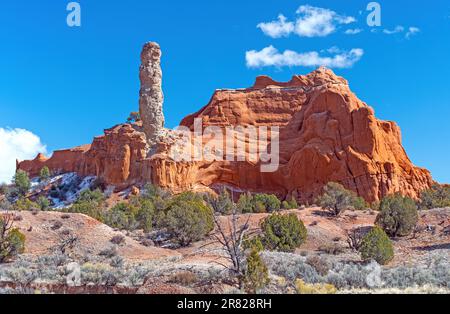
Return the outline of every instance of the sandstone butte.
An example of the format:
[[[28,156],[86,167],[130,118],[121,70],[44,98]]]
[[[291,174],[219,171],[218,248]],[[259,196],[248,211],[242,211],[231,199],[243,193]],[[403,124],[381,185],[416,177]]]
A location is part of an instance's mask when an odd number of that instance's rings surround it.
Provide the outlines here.
[[[370,202],[378,201],[386,195],[398,192],[417,199],[421,191],[430,187],[434,183],[429,171],[414,166],[402,146],[400,129],[394,122],[380,121],[375,117],[373,109],[357,98],[344,78],[336,76],[331,70],[322,67],[305,76],[295,76],[288,82],[283,83],[277,82],[266,76],[258,77],[253,87],[247,89],[227,90],[216,90],[209,103],[199,111],[183,119],[181,125],[192,128],[194,118],[202,118],[204,126],[280,126],[280,168],[274,173],[262,173],[257,163],[247,162],[214,161],[176,162],[170,158],[169,150],[174,143],[170,130],[158,139],[157,144],[150,147],[141,122],[118,125],[105,131],[103,136],[95,137],[92,144],[54,152],[51,159],[39,154],[34,160],[17,163],[17,167],[36,177],[44,165],[58,173],[75,172],[82,176],[96,176],[106,184],[114,186],[117,191],[151,182],[171,190],[176,193],[187,190],[196,190],[226,186],[238,192],[244,191],[273,193],[282,198],[293,196],[302,201],[312,201],[328,182],[339,182]]]

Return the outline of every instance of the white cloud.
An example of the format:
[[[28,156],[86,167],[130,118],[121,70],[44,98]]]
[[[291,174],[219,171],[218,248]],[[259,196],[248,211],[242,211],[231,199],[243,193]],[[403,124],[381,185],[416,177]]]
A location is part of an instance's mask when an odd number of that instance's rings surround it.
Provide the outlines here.
[[[363,49],[353,49],[349,51],[341,51],[334,47],[330,51],[339,51],[339,53],[328,56],[320,55],[320,52],[315,51],[300,53],[290,50],[285,50],[282,54],[274,46],[270,46],[258,51],[254,50],[246,52],[246,57],[247,67],[252,68],[257,68],[269,66],[281,67],[288,66],[298,66],[311,67],[326,66],[332,68],[348,68],[352,66],[361,59],[364,53]]]
[[[408,31],[405,36],[406,36],[407,40],[408,39],[412,36],[420,32],[420,29],[416,27],[409,27]]]
[[[360,33],[364,31],[363,30],[358,28],[356,29],[349,29],[345,31],[345,34],[350,35],[355,35]]]
[[[388,35],[390,35],[400,33],[405,31],[404,27],[399,25],[400,26],[396,26],[395,29],[391,30],[387,29],[384,29],[383,32],[384,33]]]
[[[304,5],[299,7],[296,13],[300,15],[297,19],[295,27],[295,33],[300,36],[307,37],[323,37],[335,32],[337,25],[342,24],[349,24],[355,22],[355,18],[348,16],[342,16],[331,10],[323,8],[313,7],[308,5]]]
[[[31,132],[23,129],[8,129],[0,128],[0,183],[9,183],[14,175],[16,167],[16,159],[20,160],[31,159],[35,157],[39,153],[46,153],[46,146],[42,144],[40,138]]]
[[[418,27],[414,27],[412,26],[407,29],[406,30],[404,26],[398,25],[393,30],[385,29],[384,28],[383,33],[389,35],[401,33],[405,33],[405,37],[406,39],[410,39],[410,37],[415,35],[420,32],[420,29]]]
[[[294,22],[288,21],[284,15],[279,14],[278,20],[265,23],[260,23],[256,26],[261,29],[266,35],[273,38],[286,37],[293,33],[294,33],[301,37],[324,37],[334,33],[339,25],[347,25],[356,22],[355,17],[341,15],[331,10],[323,8],[315,7],[308,5],[301,5],[296,12],[298,16]]]
[[[266,23],[261,23],[256,26],[262,30],[264,34],[273,38],[278,38],[287,36],[294,31],[294,23],[290,22],[287,22],[287,18],[284,15],[280,14],[277,21],[274,21]]]

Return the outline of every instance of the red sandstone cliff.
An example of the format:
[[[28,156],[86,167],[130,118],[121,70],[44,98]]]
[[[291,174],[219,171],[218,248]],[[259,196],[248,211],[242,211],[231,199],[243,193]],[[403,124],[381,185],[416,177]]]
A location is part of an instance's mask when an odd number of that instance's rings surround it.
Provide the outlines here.
[[[145,135],[138,124],[124,124],[105,131],[105,136],[95,138],[93,144],[69,150],[57,151],[49,160],[39,155],[35,160],[20,162],[17,166],[35,176],[45,164],[52,170],[63,172],[76,172],[82,175],[95,175],[119,189],[135,184],[150,182],[169,188],[177,192],[207,186],[227,185],[237,190],[274,193],[281,197],[293,195],[302,200],[312,200],[327,182],[336,181],[353,190],[370,202],[378,200],[388,194],[399,192],[416,198],[422,190],[431,187],[432,179],[429,171],[413,166],[402,146],[400,130],[396,123],[377,120],[372,109],[356,97],[351,91],[346,80],[337,76],[330,70],[321,68],[305,76],[296,76],[288,83],[277,83],[268,77],[259,77],[252,88],[241,90],[219,90],[215,92],[209,104],[196,113],[183,119],[181,125],[192,128],[194,118],[202,118],[205,127],[214,125],[222,127],[239,125],[270,126],[280,126],[280,167],[275,173],[262,173],[258,164],[247,162],[225,162],[221,161],[207,162],[174,162],[168,155],[172,140],[163,140],[149,151]]]

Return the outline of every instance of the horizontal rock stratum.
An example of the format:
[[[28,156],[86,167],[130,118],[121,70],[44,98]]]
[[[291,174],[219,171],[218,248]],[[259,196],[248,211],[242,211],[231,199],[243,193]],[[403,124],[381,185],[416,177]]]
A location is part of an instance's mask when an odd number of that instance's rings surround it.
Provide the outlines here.
[[[413,166],[402,145],[400,128],[393,122],[381,121],[375,117],[373,109],[356,97],[345,79],[337,76],[330,69],[320,68],[305,76],[294,76],[291,81],[284,83],[277,82],[266,76],[258,77],[253,87],[239,90],[217,90],[209,103],[198,112],[183,119],[180,125],[193,128],[194,118],[202,118],[204,127],[211,126],[280,126],[280,167],[275,173],[261,173],[259,165],[248,161],[243,162],[215,161],[175,162],[168,153],[174,144],[172,132],[167,131],[166,136],[159,137],[156,145],[149,147],[142,122],[118,125],[105,131],[105,135],[95,138],[92,144],[67,150],[57,151],[48,159],[39,154],[34,160],[21,162],[16,166],[34,177],[44,165],[57,172],[75,172],[83,176],[97,176],[109,185],[113,185],[119,190],[149,182],[168,188],[175,192],[225,186],[241,191],[273,193],[282,198],[293,196],[302,201],[312,201],[329,181],[339,182],[370,202],[377,201],[386,195],[398,192],[402,194],[417,198],[422,190],[430,188],[433,183],[430,171]]]

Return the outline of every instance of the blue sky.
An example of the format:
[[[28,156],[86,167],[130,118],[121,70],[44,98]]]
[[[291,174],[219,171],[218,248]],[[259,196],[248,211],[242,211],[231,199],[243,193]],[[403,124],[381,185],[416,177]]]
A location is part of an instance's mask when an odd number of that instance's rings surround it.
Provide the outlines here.
[[[315,68],[287,62],[272,66],[249,67],[246,61],[246,51],[259,52],[271,45],[281,53],[287,50],[298,52],[297,58],[308,58],[300,54],[313,51],[321,55],[331,56],[348,53],[353,49],[361,49],[364,53],[347,68],[334,68],[336,73],[347,78],[358,96],[374,108],[378,118],[396,121],[402,129],[404,146],[415,164],[430,169],[435,179],[442,182],[450,182],[448,162],[450,151],[449,139],[450,93],[449,79],[450,67],[450,5],[448,1],[434,0],[425,2],[400,0],[378,1],[382,8],[382,25],[373,32],[366,22],[368,1],[285,1],[246,0],[210,1],[152,1],[132,0],[126,1],[80,0],[82,27],[69,28],[66,23],[66,6],[70,1],[60,0],[26,1],[2,1],[0,11],[0,129],[25,129],[40,137],[49,152],[90,142],[106,128],[125,121],[129,111],[137,111],[139,86],[138,75],[140,49],[145,41],[158,41],[163,49],[165,112],[168,127],[174,127],[186,115],[205,105],[216,88],[234,88],[252,86],[256,75],[267,74],[278,80],[287,80],[294,74],[306,74]],[[334,11],[333,32],[318,34],[292,30],[279,39],[264,33],[260,23],[276,22],[280,13],[292,24],[302,15],[295,12],[305,5]],[[362,29],[359,34],[345,35],[347,29]],[[411,26],[421,30],[406,38]],[[351,23],[343,17],[353,17],[356,21]],[[34,138],[33,146],[40,147]]]

